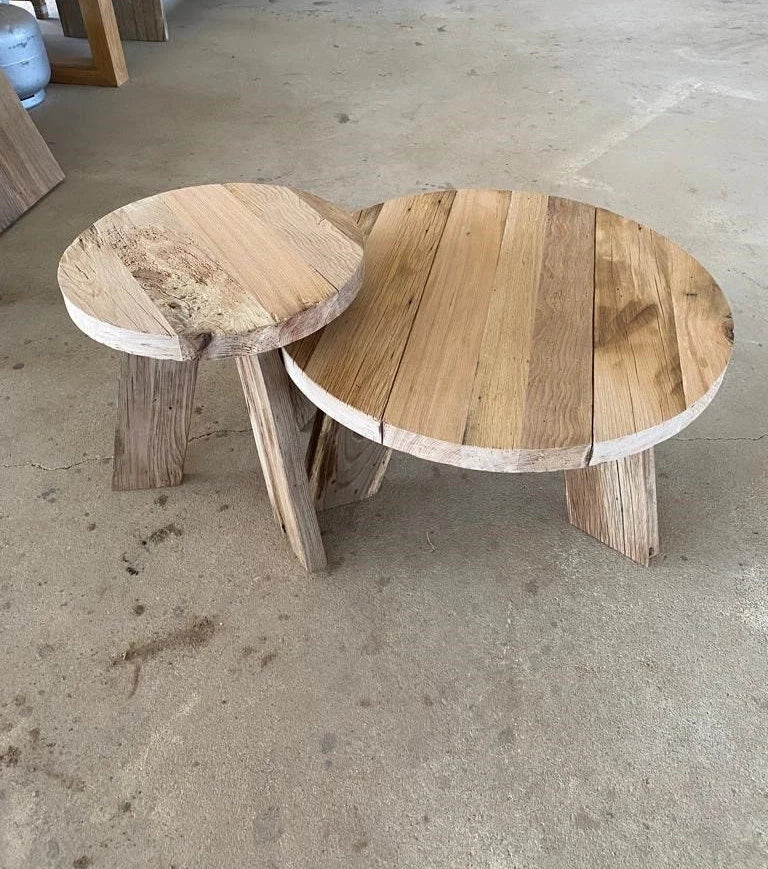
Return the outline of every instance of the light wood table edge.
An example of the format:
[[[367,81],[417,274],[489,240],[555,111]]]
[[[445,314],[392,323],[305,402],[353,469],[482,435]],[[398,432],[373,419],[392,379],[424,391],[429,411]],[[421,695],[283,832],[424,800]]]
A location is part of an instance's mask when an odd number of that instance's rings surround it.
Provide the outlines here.
[[[362,262],[349,281],[328,298],[293,317],[290,324],[271,324],[236,337],[211,335],[210,340],[198,347],[194,341],[185,339],[184,335],[158,336],[115,326],[86,313],[66,296],[66,280],[59,271],[58,281],[69,316],[77,327],[92,339],[112,349],[134,355],[181,361],[196,359],[220,359],[258,354],[281,348],[287,343],[299,340],[315,332],[344,311],[354,299],[362,283],[363,267]]]
[[[71,301],[62,290],[62,295],[69,317],[79,330],[98,343],[117,351],[129,354],[151,358],[180,361],[187,361],[194,359],[196,355],[192,348],[185,349],[178,335],[161,336],[129,330],[106,323],[85,312]],[[61,286],[61,276],[58,282]]]
[[[606,462],[618,460],[643,452],[676,435],[684,429],[707,408],[717,393],[723,381],[728,365],[703,395],[681,413],[657,425],[625,437],[594,443],[589,465],[594,466]]]
[[[318,386],[291,357],[288,348],[283,348],[283,359],[289,376],[296,386],[320,411],[338,422],[346,428],[383,446],[425,459],[468,469],[495,472],[523,472],[536,471],[545,472],[585,467],[588,462],[590,443],[557,450],[495,449],[449,443],[398,429],[345,403]]]
[[[588,462],[590,443],[549,450],[508,449],[485,447],[447,442],[402,430],[385,422],[382,427],[383,433],[382,442],[384,446],[427,460],[471,470],[506,473],[525,472],[548,472],[585,467]]]
[[[549,472],[570,470],[622,459],[644,451],[678,434],[706,409],[720,388],[727,366],[705,394],[683,412],[657,425],[623,438],[550,450],[506,449],[489,448],[447,442],[403,430],[365,414],[328,393],[306,375],[291,357],[288,348],[283,349],[283,358],[290,378],[301,392],[324,413],[354,432],[387,447],[424,459],[467,469],[494,472]]]
[[[381,424],[378,419],[363,413],[331,395],[320,387],[306,375],[289,354],[288,349],[284,347],[282,353],[284,364],[290,378],[299,390],[322,412],[352,431],[377,443],[382,444]]]

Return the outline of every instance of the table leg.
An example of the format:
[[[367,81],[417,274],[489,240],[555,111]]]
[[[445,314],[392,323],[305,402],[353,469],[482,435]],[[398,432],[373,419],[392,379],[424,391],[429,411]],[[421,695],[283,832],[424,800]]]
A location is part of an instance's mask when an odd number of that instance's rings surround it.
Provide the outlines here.
[[[569,519],[572,524],[640,564],[647,567],[651,557],[658,553],[659,547],[654,451],[650,448],[644,452],[621,459],[582,469],[566,471],[566,493]]]
[[[120,36],[122,40],[167,41],[168,35],[163,0],[114,0],[114,10]],[[78,0],[57,0],[58,11],[64,37],[85,38],[86,34],[83,19]],[[46,0],[33,0],[33,2],[46,2]]]
[[[318,412],[317,408],[310,401],[298,388],[292,381],[290,387],[291,399],[298,428],[302,431],[306,430],[314,421]]]
[[[318,410],[307,455],[307,465],[310,482],[310,491],[317,509],[324,509],[363,500],[377,493],[383,480],[391,455],[391,450],[351,431]]]
[[[91,51],[91,64],[84,66],[77,62],[73,63],[51,62],[51,82],[63,84],[92,85],[118,87],[127,81],[128,76],[123,49],[111,0],[79,0],[80,7],[87,37]]]
[[[295,553],[306,569],[311,572],[325,567],[326,559],[316,514],[309,492],[307,476],[300,449],[297,423],[291,393],[292,385],[285,370],[279,351],[274,350],[262,354],[237,358],[237,366],[247,403],[254,435],[274,515],[286,534]]]
[[[31,0],[35,15],[37,19],[45,20],[56,17],[55,12],[55,6],[52,10],[50,3],[50,0]]]
[[[112,488],[116,490],[129,490],[177,485],[181,483],[189,428],[192,412],[198,361],[181,362],[155,359],[122,353],[119,381],[118,414],[115,442]]]

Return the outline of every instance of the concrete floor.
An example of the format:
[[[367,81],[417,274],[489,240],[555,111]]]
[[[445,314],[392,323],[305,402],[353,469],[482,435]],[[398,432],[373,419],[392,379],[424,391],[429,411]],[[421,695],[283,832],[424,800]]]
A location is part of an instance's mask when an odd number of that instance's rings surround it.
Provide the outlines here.
[[[17,867],[588,867],[768,867],[768,542],[766,322],[768,88],[764,5],[743,0],[573,2],[569,1],[188,0],[173,10],[169,45],[126,44],[131,81],[119,91],[55,86],[34,117],[68,179],[0,238],[0,867]],[[210,363],[201,369],[186,480],[180,489],[119,494],[109,492],[116,355],[79,334],[67,317],[54,280],[58,256],[74,235],[107,210],[162,189],[212,180],[272,180],[312,190],[353,208],[406,191],[454,186],[522,186],[586,199],[643,220],[689,248],[717,277],[733,303],[738,343],[720,396],[696,424],[657,450],[663,559],[644,571],[566,524],[561,476],[473,474],[396,454],[381,493],[371,501],[321,517],[331,567],[312,579],[303,574],[273,522],[232,364]],[[148,644],[136,661],[121,661],[130,644]]]

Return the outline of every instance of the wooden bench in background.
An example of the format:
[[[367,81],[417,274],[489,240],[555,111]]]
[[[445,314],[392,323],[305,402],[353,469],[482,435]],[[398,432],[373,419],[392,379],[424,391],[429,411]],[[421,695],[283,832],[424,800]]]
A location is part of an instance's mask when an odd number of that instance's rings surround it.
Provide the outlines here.
[[[168,32],[163,0],[114,0],[114,10],[120,38],[124,40],[157,41],[168,41]],[[64,35],[70,37],[84,38],[86,34],[83,17],[78,0],[58,0],[57,5]],[[37,0],[45,4],[47,0]]]
[[[128,75],[126,64],[112,0],[75,0],[80,12],[91,51],[91,60],[89,64],[83,64],[80,58],[63,62],[51,62],[52,82],[60,84],[74,84],[118,87],[127,81]]]

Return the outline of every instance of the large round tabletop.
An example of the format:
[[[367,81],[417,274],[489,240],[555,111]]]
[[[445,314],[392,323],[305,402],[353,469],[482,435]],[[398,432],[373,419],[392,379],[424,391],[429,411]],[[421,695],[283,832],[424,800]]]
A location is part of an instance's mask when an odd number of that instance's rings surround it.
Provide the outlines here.
[[[364,283],[349,309],[324,329],[284,349],[286,364],[293,381],[321,410],[350,429],[381,444],[428,459],[470,468],[498,471],[541,471],[574,469],[636,454],[677,433],[704,409],[717,391],[730,357],[733,338],[730,307],[715,281],[691,255],[649,227],[592,205],[537,193],[491,190],[448,190],[393,199],[360,212],[355,218],[366,237]]]

